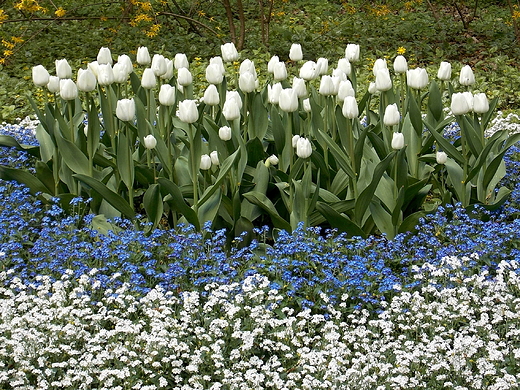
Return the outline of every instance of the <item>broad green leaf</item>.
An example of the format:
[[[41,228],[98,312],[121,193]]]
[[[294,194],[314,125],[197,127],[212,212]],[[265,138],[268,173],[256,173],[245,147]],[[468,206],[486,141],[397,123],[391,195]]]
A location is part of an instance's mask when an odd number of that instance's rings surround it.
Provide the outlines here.
[[[367,237],[366,233],[354,222],[346,216],[341,214],[329,205],[322,202],[317,202],[316,208],[326,219],[329,224],[333,227],[338,229],[339,231],[347,233],[351,237],[358,236],[363,238]]]
[[[90,175],[89,170],[90,164],[87,157],[83,153],[75,144],[67,139],[63,138],[58,130],[55,134],[55,136],[59,152],[63,159],[65,163],[74,173],[78,173],[84,175]]]
[[[160,188],[159,184],[151,184],[144,194],[143,201],[144,207],[148,217],[148,220],[153,223],[152,229],[156,227],[159,223],[162,218],[163,214],[163,200],[161,195]]]
[[[177,211],[185,217],[187,221],[195,227],[198,232],[201,226],[198,218],[196,213],[186,202],[179,187],[171,181],[165,178],[159,178],[158,182],[161,187],[162,193],[163,195],[170,194],[172,198],[172,202],[168,202],[171,208]]]
[[[96,109],[91,109],[88,113],[88,121],[87,144],[87,151],[88,155],[92,158],[96,153],[99,147],[101,127],[98,113]],[[92,97],[90,100],[90,107],[94,107],[94,100]]]
[[[253,191],[242,194],[247,200],[256,205],[260,207],[267,212],[271,219],[275,227],[288,231],[291,231],[291,225],[284,219],[280,216],[271,200],[264,194]]]
[[[428,117],[431,118],[430,123],[437,123],[441,121],[443,117],[443,110],[442,97],[441,92],[437,83],[434,79],[430,83],[428,99]]]
[[[409,104],[408,109],[408,114],[413,127],[418,137],[422,138],[423,126],[422,114],[415,96],[415,92],[410,89],[408,91],[408,100]]]
[[[54,176],[52,171],[47,164],[41,161],[36,161],[35,165],[37,178],[45,185],[47,189],[47,193],[55,195],[55,187]]]
[[[198,216],[200,225],[202,226],[209,221],[213,223],[218,212],[221,202],[222,192],[219,187],[217,190],[213,192],[211,196],[198,208]]]
[[[329,149],[333,155],[337,163],[352,179],[356,180],[356,175],[351,166],[349,157],[347,153],[336,143],[332,139],[329,135],[321,131],[320,130],[320,135]]]
[[[230,170],[235,162],[236,158],[241,154],[239,149],[231,155],[221,164],[218,176],[213,185],[208,188],[204,193],[200,199],[198,203],[199,206],[203,204],[207,201],[212,194],[219,188]]]
[[[376,202],[371,202],[369,205],[370,212],[373,219],[376,225],[380,232],[385,233],[388,239],[392,239],[395,237],[395,233],[396,229],[392,222],[392,216],[384,209],[382,205]]]
[[[123,182],[129,190],[133,188],[135,175],[134,170],[134,164],[128,139],[123,132],[118,134],[117,157],[117,165],[121,178]]]
[[[457,149],[457,148],[450,143],[447,139],[443,137],[443,135],[439,133],[435,130],[432,130],[429,126],[428,129],[436,141],[439,145],[441,150],[445,151],[451,158],[455,160],[460,164],[464,164],[465,160],[461,153]]]
[[[488,189],[488,187],[490,183],[495,176],[500,166],[503,162],[504,156],[507,151],[508,150],[504,150],[504,151],[497,155],[488,166],[485,171],[484,177],[483,180],[483,185],[484,189]]]
[[[428,212],[424,211],[418,211],[418,212],[411,214],[405,218],[401,224],[400,225],[398,231],[398,233],[403,233],[416,231],[416,227],[417,225],[418,227],[420,218],[422,218],[428,214]]]
[[[12,180],[24,185],[28,187],[32,195],[34,195],[40,192],[44,193],[48,193],[47,187],[36,177],[30,173],[24,170],[20,169],[11,168],[0,165],[0,178],[7,181]]]
[[[249,125],[253,130],[252,134],[250,134],[250,138],[257,138],[263,140],[267,131],[269,121],[268,118],[268,113],[263,101],[261,94],[256,93],[252,95],[252,109],[250,112]]]
[[[98,193],[109,203],[115,208],[127,217],[131,219],[135,218],[135,213],[133,209],[126,200],[119,195],[115,192],[110,189],[104,184],[100,181],[96,179],[86,175],[82,174],[75,174],[74,177],[88,186]]]
[[[471,152],[475,157],[479,156],[482,151],[483,147],[481,140],[476,130],[472,125],[466,116],[459,116],[459,123],[461,127],[461,130],[466,140],[468,145]]]
[[[464,177],[463,169],[453,160],[448,159],[445,164],[448,174],[448,176],[454,189],[458,199],[461,202],[464,198],[464,191],[466,191],[466,185],[464,181]]]

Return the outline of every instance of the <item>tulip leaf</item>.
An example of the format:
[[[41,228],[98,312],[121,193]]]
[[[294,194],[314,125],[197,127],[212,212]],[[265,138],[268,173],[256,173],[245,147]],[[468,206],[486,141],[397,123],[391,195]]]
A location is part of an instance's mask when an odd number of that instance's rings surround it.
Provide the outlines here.
[[[388,239],[393,239],[395,236],[395,227],[392,222],[392,216],[384,208],[380,203],[372,202],[369,205],[370,213],[376,225],[380,232],[386,235]]]
[[[479,156],[482,150],[483,146],[479,136],[476,130],[465,115],[458,117],[463,119],[459,120],[461,128],[462,133],[464,134],[471,152],[475,156]]]
[[[203,194],[198,203],[199,207],[207,201],[212,195],[221,185],[230,170],[235,162],[237,156],[241,155],[240,149],[237,149],[234,153],[224,160],[220,167],[219,173],[215,181]]]
[[[56,190],[55,185],[54,176],[52,171],[47,164],[41,161],[36,161],[35,165],[37,178],[46,186],[47,190],[46,192],[50,194],[56,195],[55,192]]]
[[[489,110],[483,115],[481,123],[482,127],[482,129],[486,129],[491,119],[495,118],[495,109],[499,99],[498,97],[494,97],[489,103]]]
[[[214,221],[220,207],[222,194],[220,187],[215,190],[210,197],[198,208],[198,217],[200,225],[203,226],[207,222],[212,222]]]
[[[105,200],[116,209],[128,218],[132,219],[135,217],[135,213],[133,209],[127,201],[118,194],[110,189],[104,184],[100,181],[96,179],[86,175],[82,174],[75,174],[74,177],[88,186],[93,190],[98,193]]]
[[[90,105],[91,109],[89,109],[88,114],[88,120],[87,143],[87,152],[91,159],[95,155],[98,149],[100,140],[100,135],[101,127],[97,110],[93,109],[94,105],[94,100],[92,97],[90,100]]]
[[[399,218],[402,217],[403,213],[403,209],[406,191],[404,187],[400,187],[397,198],[395,202],[395,206],[392,212],[392,225],[395,227],[399,226]]]
[[[361,223],[365,214],[365,213],[373,199],[376,190],[380,180],[384,173],[388,167],[396,152],[392,152],[383,160],[379,162],[374,170],[371,182],[361,193],[356,201],[355,210],[356,222]]]
[[[511,190],[505,187],[501,187],[495,197],[495,202],[491,204],[481,204],[481,206],[490,211],[493,211],[497,209],[503,205],[511,193]]]
[[[504,156],[507,151],[507,149],[506,149],[496,156],[488,166],[485,171],[483,181],[483,188],[487,190],[489,185],[495,176],[500,166],[504,163],[503,158],[504,160]]]
[[[266,133],[268,128],[269,119],[267,110],[264,105],[262,97],[260,93],[255,93],[257,94],[252,94],[252,108],[250,112],[249,127],[253,129],[252,135],[250,134],[251,138],[257,138],[261,140],[264,139]]]
[[[450,180],[459,201],[463,201],[461,200],[464,199],[464,193],[466,190],[466,186],[463,175],[464,175],[463,170],[460,165],[458,165],[455,161],[448,159],[445,164]]]
[[[429,213],[425,211],[419,211],[414,213],[407,216],[400,225],[398,229],[398,233],[403,233],[416,231],[419,224],[420,219],[427,215]]]
[[[48,193],[47,187],[36,177],[32,174],[24,170],[20,169],[11,168],[4,166],[0,165],[0,178],[7,181],[12,180],[22,184],[28,187],[30,191],[30,193],[34,195],[40,192],[44,193]]]
[[[324,216],[327,221],[332,227],[336,228],[340,231],[348,234],[348,236],[353,237],[358,236],[363,238],[367,237],[366,233],[355,223],[347,217],[341,214],[336,209],[325,203],[321,202],[317,202],[316,207],[319,212]]]
[[[465,160],[461,153],[457,149],[454,145],[450,143],[447,139],[443,137],[443,135],[432,129],[429,126],[428,129],[439,145],[441,150],[445,151],[448,155],[455,160],[460,164],[464,164]]]
[[[119,133],[117,137],[118,137],[117,151],[117,166],[122,180],[126,186],[129,190],[133,188],[134,180],[134,165],[128,140],[124,133]]]
[[[144,207],[148,217],[148,220],[153,223],[152,229],[156,227],[162,219],[163,213],[163,200],[161,195],[160,188],[159,184],[153,184],[149,186],[144,195],[143,200]]]
[[[254,191],[251,191],[243,194],[243,196],[249,201],[254,204],[258,206],[268,213],[275,227],[288,231],[291,231],[291,225],[284,219],[280,216],[274,205],[270,199],[264,194]]]
[[[333,141],[331,137],[327,134],[321,131],[319,133],[321,137],[324,141],[329,150],[333,155],[338,165],[348,174],[352,179],[356,180],[356,175],[351,166],[347,153],[345,153],[337,143]]]
[[[200,225],[199,220],[196,213],[186,202],[179,187],[171,181],[165,178],[159,178],[158,182],[161,188],[163,195],[170,194],[172,198],[172,200],[169,204],[171,208],[177,211],[186,218],[186,220],[196,228],[196,230],[200,230]]]
[[[408,114],[413,127],[415,129],[416,135],[420,138],[422,137],[423,125],[422,114],[417,101],[414,93],[410,90],[408,95],[409,109]]]
[[[443,116],[443,112],[442,97],[440,89],[436,81],[432,80],[430,84],[428,98],[428,104],[427,102],[428,110],[427,117],[429,118],[429,122],[436,124],[442,120]]]
[[[276,106],[272,105],[270,113],[270,118],[273,136],[275,146],[276,150],[276,154],[281,155],[285,145],[286,136],[284,127]]]
[[[85,175],[89,175],[89,168],[90,164],[87,158],[79,148],[72,142],[62,137],[59,131],[55,133],[58,149],[65,163],[73,172]]]

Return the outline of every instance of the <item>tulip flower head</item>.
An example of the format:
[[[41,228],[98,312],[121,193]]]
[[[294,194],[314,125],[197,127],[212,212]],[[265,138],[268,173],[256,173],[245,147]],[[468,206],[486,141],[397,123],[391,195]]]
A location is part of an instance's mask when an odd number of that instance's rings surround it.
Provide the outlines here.
[[[325,75],[328,71],[328,60],[329,59],[321,57],[323,58],[318,58],[317,63],[316,61],[316,66],[318,74],[318,76],[323,75]]]
[[[402,74],[407,72],[408,68],[407,61],[405,57],[401,55],[398,55],[394,60],[393,66],[395,74]]]
[[[230,42],[223,45],[221,45],[221,50],[222,58],[224,62],[230,62],[237,61],[239,57],[239,54],[234,44],[235,43]]]
[[[331,76],[327,75],[323,75],[320,82],[319,92],[321,95],[328,96],[333,95],[335,90],[333,81]]]
[[[114,82],[119,84],[124,83],[128,80],[129,74],[126,70],[123,64],[117,63],[115,64],[114,64],[112,68],[113,74],[113,80]]]
[[[232,132],[230,127],[228,126],[221,126],[219,130],[219,138],[224,141],[226,141],[231,140],[232,136]]]
[[[118,56],[117,63],[122,65],[125,70],[127,74],[131,74],[133,71],[133,67],[132,62],[129,56],[125,54]]]
[[[211,106],[215,106],[219,104],[220,100],[219,92],[214,84],[210,84],[206,89],[203,98],[204,103],[207,105]]]
[[[403,148],[404,146],[404,136],[402,133],[396,132],[394,134],[393,132],[393,137],[391,143],[391,145],[392,149],[397,150],[399,150]]]
[[[182,68],[189,68],[189,63],[186,54],[182,53],[177,53],[174,58],[174,68],[178,70]]]
[[[338,90],[338,94],[337,94],[339,102],[343,102],[347,96],[351,96],[353,97],[355,96],[355,92],[351,83],[349,80],[342,80],[339,85]]]
[[[165,59],[163,55],[158,54],[154,54],[151,64],[151,68],[155,75],[155,76],[159,77],[166,73],[167,69],[167,67]]]
[[[223,107],[222,112],[226,120],[231,121],[240,118],[240,108],[238,103],[236,99],[234,98],[226,98],[226,100]]]
[[[342,110],[343,116],[344,116],[348,119],[352,119],[357,118],[359,114],[359,110],[357,102],[355,97],[353,96],[346,96],[343,103]]]
[[[175,104],[176,88],[169,84],[163,84],[160,88],[158,99],[159,99],[159,103],[164,106],[172,106]]]
[[[139,65],[145,66],[150,64],[151,62],[151,58],[147,47],[142,46],[137,49],[137,53],[136,60]]]
[[[384,125],[389,126],[394,126],[398,124],[400,120],[400,114],[398,109],[397,104],[393,103],[395,104],[391,104],[386,107],[384,115],[383,120]]]
[[[303,59],[303,54],[302,49],[300,44],[294,43],[291,46],[289,54],[289,59],[290,57],[291,61],[299,61]]]
[[[218,166],[220,163],[218,156],[218,152],[216,151],[212,151],[210,154],[210,158],[213,165]]]
[[[205,71],[206,79],[208,83],[217,85],[222,83],[224,75],[224,74],[221,70],[220,66],[217,64],[209,64]]]
[[[274,79],[274,81],[282,81],[286,79],[287,77],[287,70],[284,62],[278,62],[278,63],[274,65],[273,75]]]
[[[208,170],[210,169],[212,164],[211,158],[208,154],[204,154],[201,156],[200,163],[200,169],[203,170]]]
[[[33,82],[36,86],[41,87],[43,87],[47,85],[49,81],[49,77],[50,77],[49,73],[43,65],[38,65],[32,68],[32,76]]]
[[[90,92],[96,89],[97,81],[96,77],[89,68],[85,69],[79,69],[78,71],[77,84],[79,90],[83,92]]]
[[[422,68],[416,68],[407,71],[407,84],[410,88],[419,90],[425,88],[428,84],[429,80],[428,79],[428,75],[426,69]]]
[[[278,104],[279,102],[280,94],[283,88],[281,84],[282,83],[276,83],[272,86],[268,84],[268,99],[269,103],[274,104]]]
[[[377,77],[377,74],[378,70],[383,69],[388,69],[386,59],[379,58],[374,62],[373,69],[373,75]]]
[[[289,112],[295,112],[298,108],[298,97],[295,90],[291,88],[285,88],[280,93],[279,102],[279,106],[282,111]]]
[[[108,64],[113,65],[113,61],[110,49],[106,47],[102,47],[99,51],[97,57],[97,62],[100,64]]]
[[[392,82],[389,71],[387,68],[381,68],[377,70],[375,82],[375,88],[379,91],[381,92],[390,90],[392,87]]]
[[[340,58],[338,62],[337,68],[341,69],[348,77],[351,73],[351,65],[348,59],[344,58]]]
[[[212,65],[217,65],[220,69],[222,75],[224,75],[226,71],[223,62],[222,57],[218,56],[210,58],[209,64]]]
[[[47,85],[47,89],[52,93],[58,93],[60,90],[60,80],[58,76],[50,76],[49,79],[49,81]]]
[[[296,148],[298,140],[300,139],[300,136],[298,135],[294,135],[292,138],[292,142],[291,144],[293,148]]]
[[[463,93],[453,93],[450,107],[453,114],[456,115],[463,115],[467,113],[471,110],[467,100]]]
[[[64,100],[75,100],[78,96],[78,89],[76,85],[73,80],[69,79],[62,79],[64,80],[60,80],[60,87],[59,91],[60,93],[60,97]]]
[[[116,115],[118,119],[124,122],[133,121],[135,116],[136,110],[135,101],[132,99],[122,99],[117,101],[116,108]]]
[[[146,68],[143,73],[142,75],[141,82],[141,86],[145,89],[151,89],[155,87],[156,85],[156,78],[154,73],[152,69],[150,68]]]
[[[240,110],[241,109],[243,105],[242,100],[238,91],[226,91],[226,100],[234,99],[236,102]]]
[[[272,56],[267,65],[267,69],[268,73],[274,74],[274,69],[275,65],[279,63],[279,57],[275,55],[276,56]]]
[[[187,123],[194,123],[199,119],[199,115],[197,107],[195,100],[186,99],[180,102],[179,103],[178,117],[182,122]]]
[[[100,64],[98,67],[98,77],[97,75],[98,84],[102,86],[106,86],[111,85],[114,81],[115,78],[114,75],[112,67],[110,64]]]
[[[305,80],[302,79],[294,76],[292,84],[292,88],[296,91],[298,98],[302,98],[308,96]]]
[[[173,77],[174,73],[174,67],[173,60],[166,58],[165,57],[166,68],[166,72],[162,75],[159,77],[164,80],[169,80]]]
[[[489,110],[489,102],[485,93],[479,93],[474,95],[473,100],[473,111],[478,114],[484,114],[488,112]]]
[[[254,91],[256,86],[256,81],[255,76],[251,73],[247,71],[245,71],[239,75],[239,87],[241,91],[245,93],[249,93]]]
[[[437,151],[436,154],[436,162],[441,165],[446,163],[447,159],[447,155],[445,152],[441,151]]]
[[[345,57],[349,62],[354,63],[358,62],[360,57],[360,46],[356,44],[349,44],[346,46],[345,53]]]
[[[302,137],[298,139],[296,147],[296,152],[297,156],[304,159],[310,157],[312,153],[312,145],[310,141],[306,138]]]
[[[309,81],[315,79],[319,76],[316,63],[312,61],[308,61],[304,63],[300,69],[299,74],[300,78],[302,78],[307,81]]]
[[[193,80],[192,74],[191,73],[188,69],[188,68],[183,67],[176,70],[178,71],[178,75],[177,80],[178,84],[184,87],[186,87],[192,84]]]
[[[312,107],[309,98],[305,99],[304,99],[302,103],[303,104],[303,108],[305,112],[310,113],[312,111]]]
[[[451,64],[448,62],[444,61],[440,63],[440,66],[437,74],[437,78],[438,78],[442,81],[447,81],[451,80],[451,75],[452,71]]]
[[[265,165],[268,167],[272,165],[277,165],[279,162],[279,158],[274,154],[270,156],[266,159]]]
[[[157,143],[157,141],[156,139],[152,134],[145,136],[143,140],[144,147],[149,150],[153,149],[156,147]]]
[[[469,65],[466,65],[461,69],[459,79],[459,83],[464,86],[470,86],[474,84],[475,84],[475,78],[472,69]]]
[[[66,59],[62,59],[60,60],[56,60],[55,63],[56,71],[56,75],[61,79],[70,79],[72,76],[72,70]]]

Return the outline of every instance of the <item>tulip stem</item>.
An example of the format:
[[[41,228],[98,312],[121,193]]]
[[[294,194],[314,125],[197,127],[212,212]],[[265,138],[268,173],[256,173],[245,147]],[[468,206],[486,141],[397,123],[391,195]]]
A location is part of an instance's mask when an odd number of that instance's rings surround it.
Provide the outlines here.
[[[74,129],[73,112],[72,107],[73,101],[68,101],[70,102],[67,102],[69,117],[69,121],[70,137],[70,141],[73,142],[74,142]]]
[[[190,153],[190,163],[192,180],[193,200],[193,208],[196,213],[198,208],[197,202],[198,203],[198,165],[196,160],[197,156],[195,156],[194,138],[195,136],[193,126],[190,122],[188,125],[189,129]],[[200,160],[200,155],[199,158]]]

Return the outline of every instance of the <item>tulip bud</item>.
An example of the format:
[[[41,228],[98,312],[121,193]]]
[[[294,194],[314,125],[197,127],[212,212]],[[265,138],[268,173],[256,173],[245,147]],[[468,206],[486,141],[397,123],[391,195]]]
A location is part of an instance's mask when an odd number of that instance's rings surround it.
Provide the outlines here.
[[[377,70],[377,72],[375,82],[375,86],[378,91],[387,91],[391,89],[392,87],[392,83],[389,71],[387,68],[382,68]]]
[[[137,53],[136,60],[139,65],[149,65],[151,62],[151,58],[147,47],[140,47],[137,49]]]
[[[208,154],[204,154],[201,156],[200,163],[200,169],[203,170],[208,170],[211,168],[212,160],[211,162],[211,158]]]
[[[151,64],[151,68],[154,73],[155,76],[159,77],[165,74],[167,70],[166,66],[166,62],[164,56],[159,54],[154,54]]]
[[[349,61],[345,58],[340,58],[337,65],[338,69],[341,69],[347,76],[351,74],[351,65]]]
[[[254,62],[248,59],[245,59],[241,64],[239,70],[239,74],[248,73],[246,72],[253,74],[255,79],[257,78],[257,75],[255,67]]]
[[[231,139],[232,137],[232,133],[231,128],[227,126],[222,126],[224,127],[220,127],[219,132],[219,138],[224,141],[227,141]]]
[[[318,76],[326,74],[328,71],[328,59],[326,58],[318,58],[316,68],[317,68]]]
[[[347,96],[355,96],[355,92],[350,81],[348,80],[342,80],[339,85],[338,90],[338,94],[337,94],[339,102],[343,102]]]
[[[420,89],[425,88],[428,84],[429,80],[428,79],[428,75],[426,69],[422,68],[415,68],[407,71],[407,85],[411,88],[416,89]]]
[[[213,151],[210,153],[210,157],[212,164],[218,166],[220,164],[218,156],[218,152],[217,151]]]
[[[178,76],[177,80],[178,84],[184,87],[186,87],[192,84],[193,78],[191,73],[188,69],[188,68],[183,67],[178,69]]]
[[[397,104],[393,103],[395,104],[391,104],[386,107],[384,115],[383,120],[384,125],[389,126],[394,126],[398,124],[400,120],[400,114],[398,110]]]
[[[60,90],[60,80],[58,76],[50,76],[49,79],[49,81],[47,85],[49,92],[54,93],[58,93]]]
[[[152,134],[145,136],[143,140],[144,147],[149,150],[153,149],[156,147],[157,143],[157,141],[156,139]]]
[[[333,95],[335,90],[333,81],[332,77],[327,75],[323,75],[320,82],[319,92],[321,95],[328,96]]]
[[[485,93],[479,93],[474,95],[473,102],[473,111],[478,114],[483,114],[488,112],[489,110],[489,103],[487,97]]]
[[[359,110],[357,102],[354,96],[346,96],[343,103],[342,112],[345,117],[349,119],[353,119],[358,117],[359,113]]]
[[[255,83],[255,78],[253,74],[249,72],[244,72],[240,74],[239,79],[239,88],[240,88],[242,92],[247,93],[253,92],[255,89],[256,84]]]
[[[463,115],[469,112],[470,108],[467,100],[463,93],[453,93],[452,95],[451,106],[450,105],[451,110],[454,115]]]
[[[239,118],[240,118],[240,108],[236,99],[232,98],[230,99],[226,99],[223,106],[222,113],[227,121],[232,121]]]
[[[466,65],[461,69],[459,79],[459,83],[464,86],[470,86],[474,84],[475,82],[475,78],[472,69],[469,65]]]
[[[268,99],[269,103],[274,104],[278,104],[279,102],[280,94],[283,88],[282,87],[281,83],[277,83],[272,86],[268,84]]]
[[[182,53],[177,53],[174,58],[174,68],[178,70],[182,68],[189,68],[189,63],[186,54]]]
[[[234,99],[236,102],[240,110],[241,109],[242,109],[243,104],[239,93],[237,92],[239,91],[226,91],[226,100]]]
[[[114,78],[113,79],[115,83],[125,83],[128,79],[129,74],[127,73],[125,68],[123,64],[117,63],[115,63],[112,69]]]
[[[436,162],[439,164],[445,164],[447,160],[447,155],[445,152],[441,151],[437,151],[436,154]]]
[[[286,79],[287,77],[287,72],[286,67],[284,62],[278,62],[278,63],[274,65],[274,69],[273,73],[274,81],[282,81]]]
[[[403,148],[404,146],[404,135],[401,133],[395,132],[394,134],[393,132],[393,137],[391,143],[391,147],[395,150],[399,150]]]
[[[288,89],[284,89],[280,92],[279,105],[280,109],[286,112],[293,112],[298,110],[298,98],[295,90],[291,88],[286,88]]]
[[[160,88],[158,99],[159,99],[159,103],[164,106],[173,106],[175,103],[176,88],[169,84],[163,84]]]
[[[173,77],[174,73],[174,67],[173,60],[166,58],[165,57],[166,68],[166,72],[162,75],[159,77],[164,80],[169,80]]]
[[[92,73],[90,69],[86,68],[88,69],[79,69],[78,71],[77,84],[78,89],[83,92],[90,92],[96,89],[97,79],[96,81],[96,76]]]
[[[64,80],[60,80],[60,95],[63,100],[73,100],[77,98],[78,96],[78,89],[75,83],[70,79],[62,79]]]
[[[56,71],[56,75],[61,79],[70,79],[72,76],[72,70],[66,59],[62,59],[60,60],[56,60],[55,63]]]
[[[199,117],[199,115],[195,100],[187,100],[189,99],[179,102],[178,116],[181,121],[187,123],[193,123],[197,121]]]
[[[463,92],[462,94],[466,100],[469,108],[469,111],[473,111],[474,107],[474,98],[472,93],[470,92]]]
[[[223,45],[221,45],[221,52],[223,61],[228,62],[230,62],[237,61],[239,57],[239,54],[234,44],[235,43],[230,42]]]
[[[110,64],[100,64],[98,67],[98,81],[99,85],[104,86],[111,85],[114,81],[114,75],[113,70]]]
[[[296,148],[296,152],[297,156],[304,159],[310,157],[312,153],[312,145],[310,141],[306,138],[301,137],[303,138],[298,139]]]
[[[218,57],[212,57],[210,60],[209,64],[212,65],[217,65],[219,68],[222,75],[224,75],[226,71],[224,66],[223,61],[221,57],[217,56]]]
[[[383,69],[388,69],[386,59],[383,59],[379,58],[374,62],[373,69],[373,75],[377,77],[377,74],[378,70]]]
[[[156,78],[154,73],[152,69],[150,68],[146,68],[143,73],[142,75],[141,84],[142,88],[147,89],[151,89],[155,87],[156,85]]]
[[[352,63],[355,63],[359,61],[360,53],[360,46],[356,44],[348,44],[346,47],[345,52],[345,56],[348,61]]]
[[[444,62],[444,61],[440,63],[440,66],[437,75],[438,78],[443,81],[449,81],[451,78],[451,74],[452,70],[451,69],[451,64],[448,62]]]
[[[408,69],[407,61],[405,57],[401,55],[398,55],[394,60],[393,66],[395,74],[399,74],[406,73]]]
[[[299,61],[303,59],[303,54],[302,49],[300,44],[294,43],[291,46],[289,54],[289,58],[293,61]]]
[[[300,78],[302,78],[307,81],[309,81],[317,78],[318,77],[317,64],[312,61],[308,61],[304,63],[300,69],[299,74]]]
[[[272,165],[277,165],[279,162],[279,158],[275,155],[273,154],[266,159],[265,163],[264,163],[266,167],[268,167]]]
[[[279,63],[279,57],[277,56],[272,56],[267,65],[267,69],[268,73],[274,74],[274,69],[275,65]]]
[[[96,80],[97,79],[99,72],[99,65],[97,61],[93,61],[93,62],[88,63],[87,68],[96,76]]]
[[[224,75],[221,71],[221,70],[218,64],[210,64],[206,69],[205,73],[206,77],[206,80],[211,84],[217,84],[217,85],[222,83]]]
[[[136,110],[135,103],[133,99],[123,99],[117,101],[116,108],[116,114],[117,118],[124,122],[129,121],[133,121],[135,114]]]
[[[292,87],[296,92],[298,98],[302,98],[307,96],[308,94],[305,82],[306,81],[300,78],[294,77],[292,83]]]
[[[117,63],[121,64],[125,70],[128,75],[132,73],[133,71],[133,67],[132,62],[129,56],[125,54],[118,56],[118,58]]]
[[[312,111],[312,107],[309,98],[303,100],[303,108],[305,112],[310,113]]]
[[[291,143],[293,148],[296,148],[297,147],[297,143],[300,138],[300,136],[298,135],[294,135],[292,138],[292,143]]]
[[[49,77],[50,77],[49,73],[45,68],[43,65],[38,65],[32,68],[32,76],[33,82],[36,86],[41,87],[42,87],[46,86],[49,82]]]
[[[374,95],[378,93],[375,82],[370,82],[369,85],[368,90],[369,94]]]
[[[204,103],[207,105],[211,106],[215,106],[219,104],[220,100],[219,92],[214,84],[210,84],[206,89],[203,98]]]
[[[110,49],[106,47],[102,47],[99,51],[97,57],[97,61],[100,65],[103,64],[108,64],[112,65],[113,61]]]

